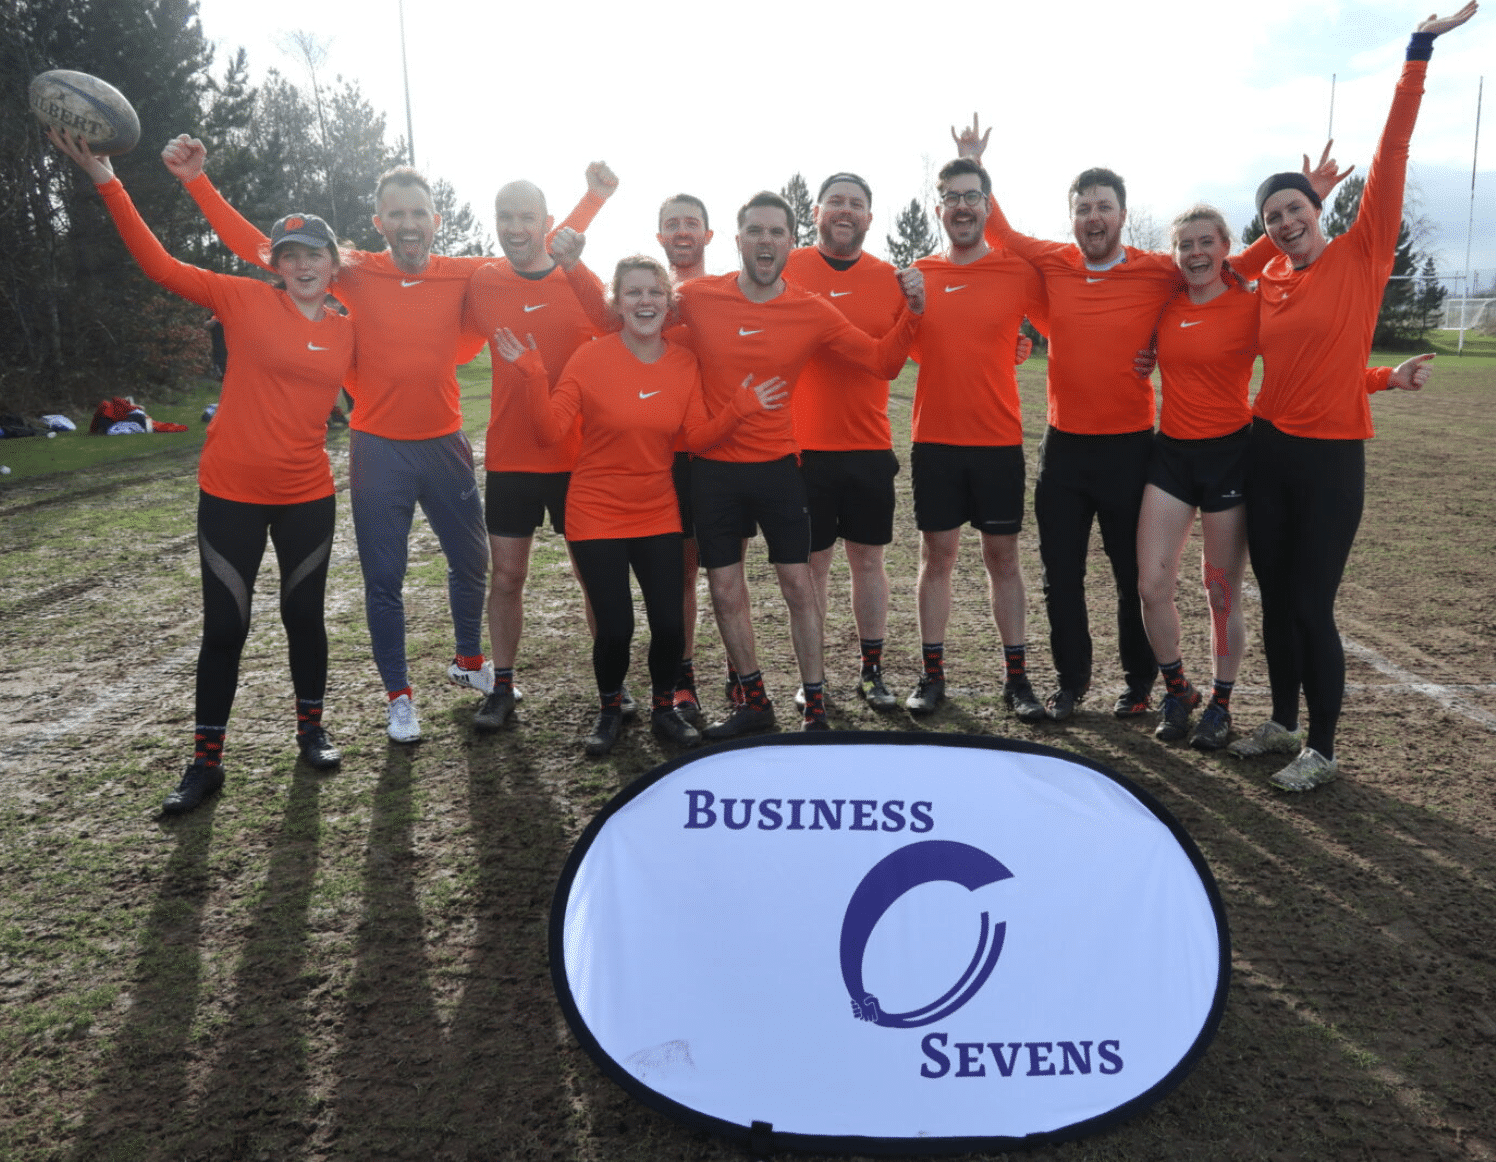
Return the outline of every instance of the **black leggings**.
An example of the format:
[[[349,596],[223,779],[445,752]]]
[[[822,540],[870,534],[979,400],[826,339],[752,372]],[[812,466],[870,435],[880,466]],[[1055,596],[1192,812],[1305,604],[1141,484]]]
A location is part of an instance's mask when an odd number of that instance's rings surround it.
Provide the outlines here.
[[[326,691],[327,639],[323,617],[324,596],[335,517],[335,499],[331,496],[298,504],[262,505],[225,500],[202,492],[200,496],[197,528],[203,586],[204,632],[197,665],[196,723],[207,726],[226,727],[235,695],[242,649],[248,634],[254,586],[268,536],[274,546],[281,577],[280,612],[287,636],[293,686],[298,700],[318,701]]]
[[[630,566],[639,582],[651,635],[648,662],[653,691],[673,689],[684,648],[682,534],[672,533],[640,538],[579,540],[569,544],[579,575],[594,612],[597,628],[593,646],[593,665],[599,693],[611,693],[622,688],[628,669],[634,625],[634,605],[628,577]]]
[[[1264,651],[1269,670],[1273,720],[1290,729],[1298,723],[1300,688],[1310,717],[1306,744],[1327,757],[1334,757],[1334,739],[1344,693],[1344,654],[1334,615],[1335,599],[1362,515],[1365,479],[1364,441],[1315,439],[1289,436],[1259,417],[1254,420],[1246,461],[1247,527],[1251,563],[1261,592]]]

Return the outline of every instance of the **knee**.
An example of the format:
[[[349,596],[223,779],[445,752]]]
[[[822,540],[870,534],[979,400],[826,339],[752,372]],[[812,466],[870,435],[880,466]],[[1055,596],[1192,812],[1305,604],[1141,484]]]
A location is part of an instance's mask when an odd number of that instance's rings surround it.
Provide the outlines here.
[[[1177,585],[1176,578],[1164,570],[1145,569],[1139,572],[1137,591],[1144,605],[1154,606],[1167,604],[1173,601]]]

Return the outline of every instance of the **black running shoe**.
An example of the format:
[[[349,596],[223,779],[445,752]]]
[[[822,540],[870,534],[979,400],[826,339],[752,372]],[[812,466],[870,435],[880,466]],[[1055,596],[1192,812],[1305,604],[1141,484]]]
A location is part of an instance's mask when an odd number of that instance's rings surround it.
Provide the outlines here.
[[[323,727],[319,724],[309,727],[297,736],[298,749],[303,759],[314,769],[325,770],[339,766],[341,762],[341,753],[330,741]]]
[[[1060,687],[1050,695],[1045,704],[1045,714],[1052,721],[1065,721],[1073,717],[1081,696],[1074,691]]]
[[[1144,687],[1129,687],[1117,698],[1113,708],[1114,716],[1121,719],[1141,716],[1151,711],[1151,689]]]
[[[1005,683],[1003,691],[1003,701],[1021,722],[1031,724],[1043,721],[1046,716],[1045,708],[1038,700],[1027,677],[1018,677],[1009,680]]]
[[[772,703],[761,709],[755,708],[745,703],[734,707],[724,719],[705,728],[701,733],[704,739],[710,741],[720,741],[775,729],[776,721]]]
[[[193,810],[223,786],[225,775],[221,764],[210,765],[195,763],[188,766],[178,786],[163,802],[162,811],[167,814],[182,814]]]
[[[1226,747],[1232,724],[1230,712],[1218,702],[1212,700],[1204,710],[1191,738],[1190,746],[1203,751],[1215,751]]]
[[[912,714],[923,715],[933,713],[945,699],[946,691],[945,680],[922,677],[914,691],[906,698],[905,705]]]
[[[584,750],[587,755],[593,757],[600,757],[609,753],[619,739],[622,723],[622,715],[616,712],[600,711],[591,732],[584,741]]]
[[[1191,685],[1187,685],[1185,693],[1180,695],[1167,694],[1162,704],[1160,720],[1155,730],[1155,735],[1160,741],[1169,742],[1179,741],[1185,738],[1188,733],[1191,714],[1201,701],[1200,693]]]
[[[701,733],[674,708],[651,711],[651,731],[657,739],[675,746],[686,748],[699,745],[702,740]]]
[[[862,672],[857,688],[858,694],[870,708],[882,712],[896,710],[898,706],[898,699],[885,685],[880,668]]]

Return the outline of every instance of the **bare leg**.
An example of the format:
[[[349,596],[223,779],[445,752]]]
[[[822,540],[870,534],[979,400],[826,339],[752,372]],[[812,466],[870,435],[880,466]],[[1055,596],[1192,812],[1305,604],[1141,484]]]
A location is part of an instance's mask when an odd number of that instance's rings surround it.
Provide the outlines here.
[[[492,566],[488,610],[495,669],[513,669],[523,625],[523,595],[533,538],[489,535]]]
[[[961,528],[922,533],[921,559],[917,585],[917,609],[921,643],[936,643],[944,640],[952,603],[951,577],[958,551]]]
[[[884,546],[845,541],[844,545],[850,571],[852,606],[859,638],[865,640],[880,640],[886,636],[888,611],[890,597],[889,582],[884,562]],[[824,597],[822,609],[824,619]]]
[[[781,590],[788,607],[792,640],[800,670],[802,684],[816,684],[824,681],[824,650],[823,627],[818,610],[815,587],[809,564],[776,564],[775,568]]]
[[[1238,505],[1225,511],[1202,514],[1204,542],[1202,569],[1212,616],[1212,638],[1215,670],[1214,677],[1222,681],[1235,682],[1245,650],[1245,634],[1241,592],[1247,560],[1245,506]]]
[[[1175,598],[1181,554],[1195,515],[1195,509],[1150,483],[1145,489],[1138,527],[1139,588],[1144,624],[1154,656],[1164,665],[1181,658],[1180,623]]]
[[[746,577],[741,561],[729,565],[707,570],[709,589],[718,630],[729,657],[740,673],[754,673],[758,668]]]
[[[1018,555],[1017,534],[995,535],[983,533],[982,538],[983,561],[988,575],[992,612],[1004,646],[1026,645],[1026,587]]]

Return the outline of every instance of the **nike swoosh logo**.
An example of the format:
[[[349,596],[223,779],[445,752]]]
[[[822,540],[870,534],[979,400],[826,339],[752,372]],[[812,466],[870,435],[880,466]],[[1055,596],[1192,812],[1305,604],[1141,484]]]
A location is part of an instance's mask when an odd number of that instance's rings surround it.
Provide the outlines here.
[[[530,313],[536,310],[542,309],[548,305],[547,302],[535,305],[524,305],[522,310],[526,313]]]
[[[308,342],[307,346],[308,350],[315,351],[325,351],[331,349],[326,347],[320,347]]]
[[[1088,277],[1085,281],[1089,284],[1098,283],[1106,281],[1106,279],[1102,278],[1092,278]]]
[[[740,327],[738,334],[741,336],[749,336],[754,334],[761,333],[763,329],[757,329],[751,330]]]
[[[845,292],[829,291],[829,297],[834,298],[846,296],[853,292]]]
[[[951,293],[963,289],[965,289],[968,284],[961,284],[954,286],[946,286],[943,288],[946,293]]]
[[[1193,321],[1181,321],[1180,326],[1182,328],[1192,327],[1193,326],[1198,325],[1205,320],[1195,320]]]
[[[401,286],[406,288],[420,285],[426,280],[401,280]]]
[[[639,394],[639,399],[645,400],[661,393],[658,389],[655,391],[646,393],[641,391]]]

